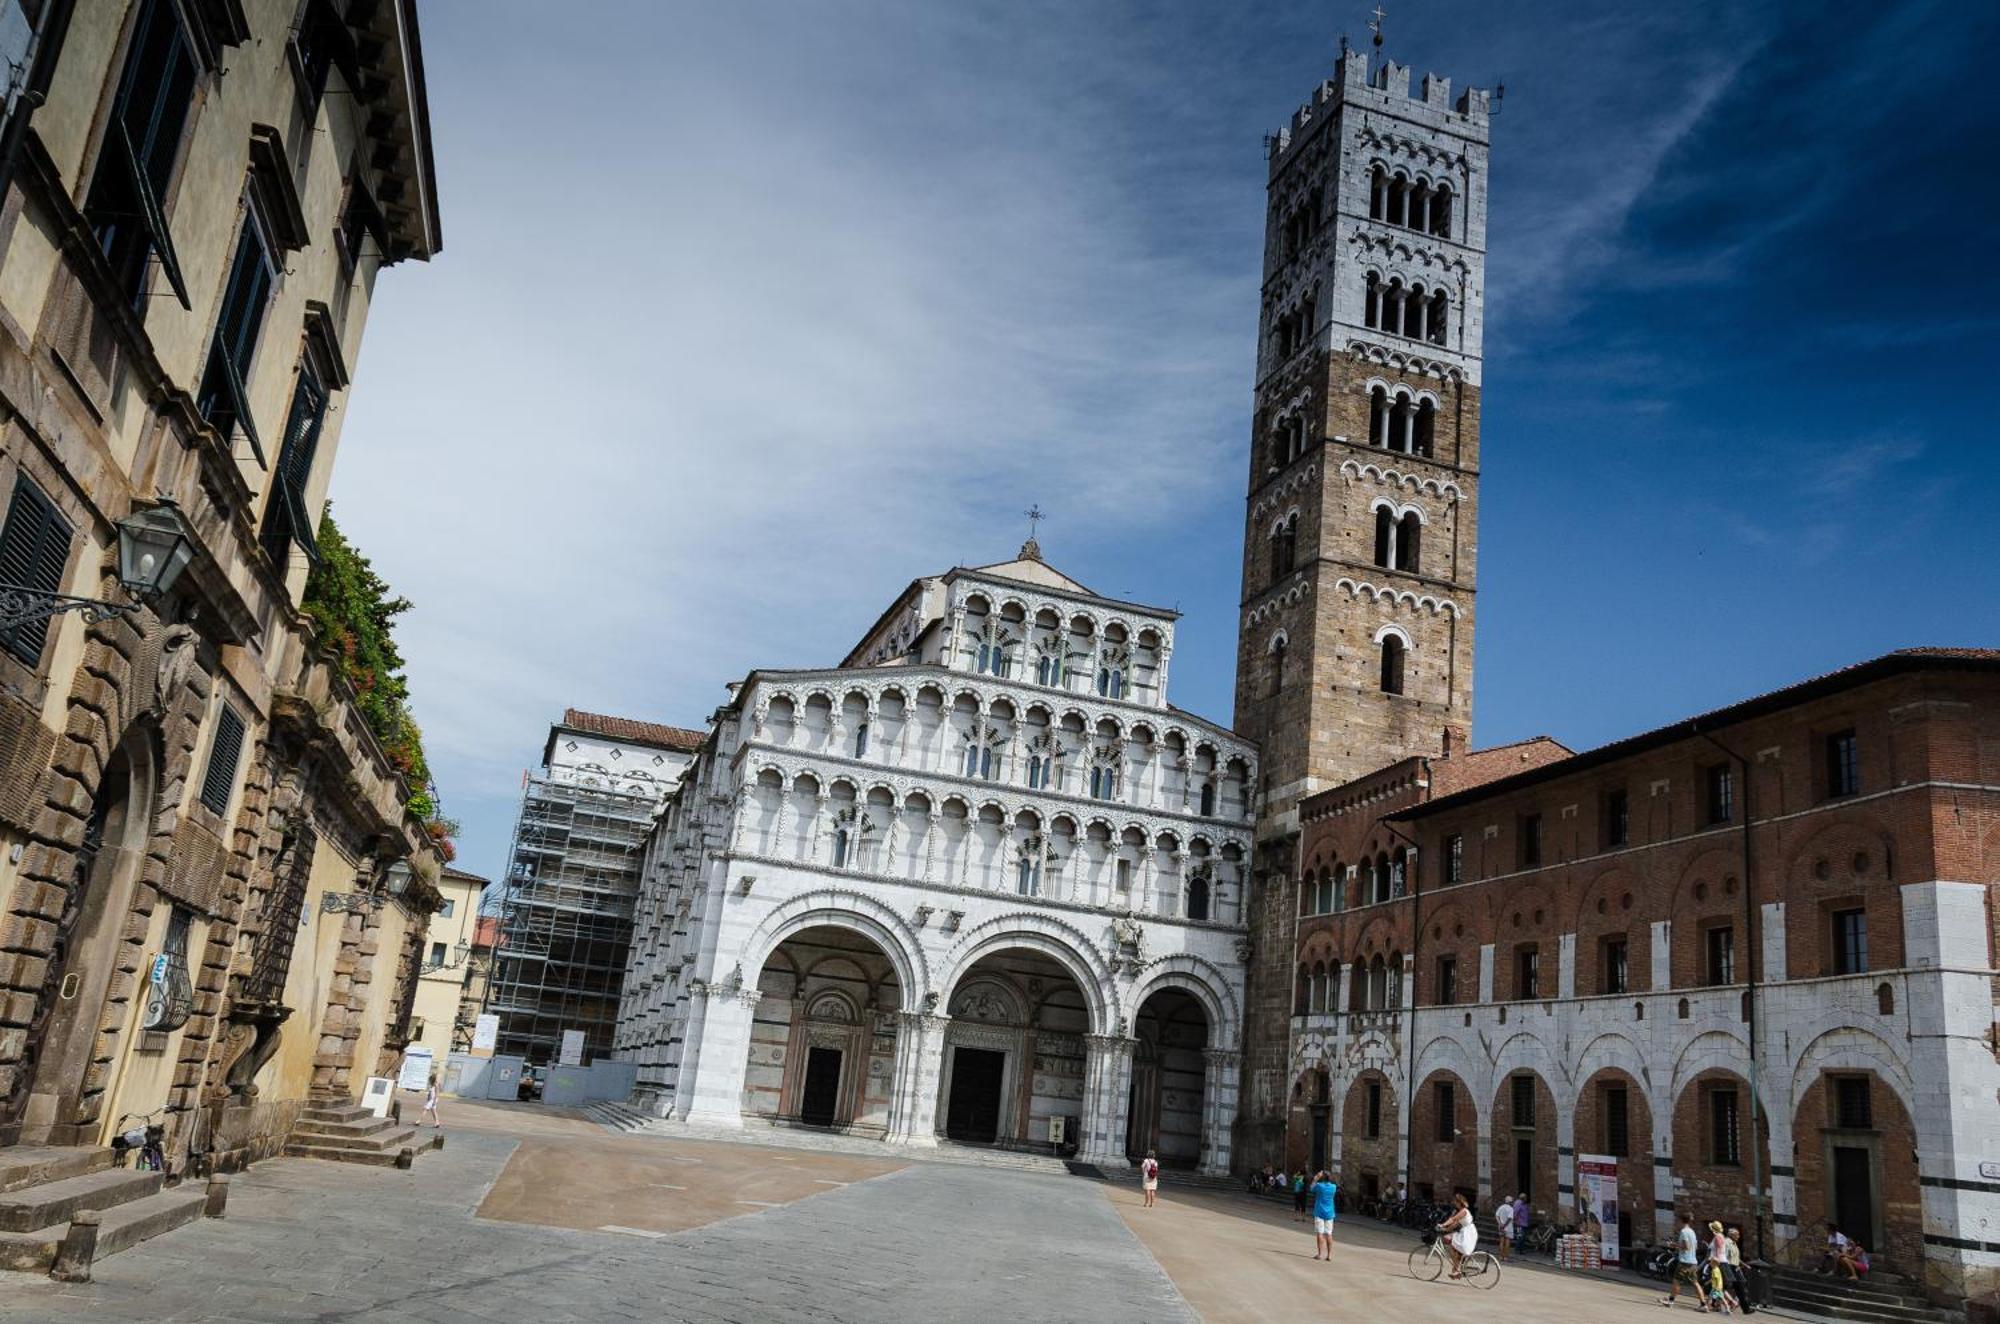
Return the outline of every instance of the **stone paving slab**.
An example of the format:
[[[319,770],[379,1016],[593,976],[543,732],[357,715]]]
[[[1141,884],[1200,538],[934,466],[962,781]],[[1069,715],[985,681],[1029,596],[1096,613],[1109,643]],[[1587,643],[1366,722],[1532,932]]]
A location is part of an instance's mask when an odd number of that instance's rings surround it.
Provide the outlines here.
[[[799,1201],[658,1238],[491,1221],[473,1215],[517,1146],[512,1136],[458,1129],[411,1172],[275,1158],[233,1179],[228,1219],[204,1220],[101,1263],[91,1284],[67,1285],[24,1276],[0,1285],[0,1320],[137,1324],[393,1321],[421,1324],[516,1324],[555,1320],[748,1321],[807,1319],[873,1324],[883,1321],[1183,1321],[1195,1316],[1093,1183],[922,1163]]]

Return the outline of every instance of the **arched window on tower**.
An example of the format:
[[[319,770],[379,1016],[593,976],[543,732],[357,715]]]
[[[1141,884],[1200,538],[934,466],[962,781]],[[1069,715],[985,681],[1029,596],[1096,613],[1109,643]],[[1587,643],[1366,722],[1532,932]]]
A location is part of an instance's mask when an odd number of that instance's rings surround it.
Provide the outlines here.
[[[1367,275],[1364,323],[1368,328],[1379,329],[1385,320],[1384,307],[1385,291],[1379,276],[1371,271]]]
[[[1437,410],[1435,405],[1429,398],[1418,403],[1414,425],[1414,453],[1426,458],[1432,457],[1434,453],[1435,426]]]
[[[1430,296],[1425,319],[1425,335],[1429,342],[1442,346],[1446,344],[1446,335],[1449,319],[1449,301],[1445,291],[1439,289]]]
[[[1389,184],[1387,169],[1378,163],[1371,170],[1370,218],[1377,221],[1386,220],[1387,214],[1387,201]]]
[[[1414,573],[1419,570],[1419,556],[1421,520],[1415,511],[1405,512],[1397,524],[1395,569]]]
[[[1288,642],[1285,636],[1279,635],[1272,645],[1270,651],[1270,685],[1269,694],[1275,696],[1283,689],[1285,675],[1285,665]]]
[[[1272,537],[1271,557],[1272,579],[1273,584],[1291,573],[1295,567],[1298,516],[1292,513],[1278,528]]]
[[[1387,448],[1390,437],[1391,407],[1386,387],[1377,386],[1371,389],[1370,398],[1371,419],[1370,432],[1371,445]]]
[[[1205,876],[1197,874],[1189,880],[1187,888],[1186,911],[1188,920],[1203,921],[1209,919],[1210,895],[1209,880]]]
[[[1406,393],[1399,392],[1391,402],[1388,435],[1388,449],[1406,453],[1410,450],[1413,425],[1413,411],[1411,397]]]
[[[1435,236],[1450,238],[1452,233],[1452,192],[1449,185],[1439,185],[1430,197],[1429,232]]]
[[[1204,782],[1200,789],[1198,814],[1203,817],[1213,817],[1215,810],[1215,785],[1211,782]]]
[[[1422,287],[1413,286],[1405,289],[1399,286],[1397,291],[1401,317],[1400,334],[1407,338],[1422,339],[1422,326],[1425,303]]]
[[[1380,691],[1387,694],[1398,695],[1404,694],[1405,674],[1405,646],[1401,638],[1394,634],[1387,634],[1381,640],[1380,667]]]
[[[1374,562],[1378,567],[1389,568],[1394,564],[1395,544],[1397,529],[1395,517],[1386,506],[1378,506],[1376,510]]]

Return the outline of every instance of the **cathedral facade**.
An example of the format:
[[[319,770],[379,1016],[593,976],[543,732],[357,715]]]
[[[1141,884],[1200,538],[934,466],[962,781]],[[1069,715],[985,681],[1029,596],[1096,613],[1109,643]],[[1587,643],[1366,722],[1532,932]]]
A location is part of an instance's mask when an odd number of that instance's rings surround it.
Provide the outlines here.
[[[1228,1172],[1244,1020],[1247,888],[1257,770],[1250,742],[1168,705],[1176,613],[1104,598],[1046,564],[1032,540],[1012,562],[918,579],[836,668],[754,671],[735,687],[649,843],[617,1032],[619,1057],[639,1062],[637,1099],[661,1115],[735,1126],[750,1118],[828,1126],[920,1146],[950,1140],[1031,1148],[1109,1161],[1155,1149],[1165,1163]]]

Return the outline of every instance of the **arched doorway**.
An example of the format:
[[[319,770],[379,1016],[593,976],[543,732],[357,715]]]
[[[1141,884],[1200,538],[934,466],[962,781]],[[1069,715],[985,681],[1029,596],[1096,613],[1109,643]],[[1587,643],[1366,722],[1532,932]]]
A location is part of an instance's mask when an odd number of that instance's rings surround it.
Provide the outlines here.
[[[939,1128],[947,1139],[963,1143],[1068,1150],[1080,1141],[1086,1064],[1084,1037],[1089,1029],[1089,1007],[1071,974],[1051,957],[1029,949],[1009,949],[989,954],[973,964],[957,982],[950,999],[939,1091]]]
[[[897,1035],[896,1012],[902,1007],[902,993],[892,961],[872,939],[851,929],[826,924],[802,930],[778,945],[757,975],[761,997],[752,1023],[742,1098],[742,1113],[814,1126],[868,1133],[886,1133],[891,1108]]]
[[[1194,1168],[1202,1158],[1205,1052],[1209,1035],[1208,1017],[1200,1003],[1183,989],[1165,988],[1147,997],[1135,1021],[1135,1039],[1126,1142],[1127,1156],[1137,1159],[1153,1151],[1163,1165]]]
[[[0,1140],[55,1144],[80,1144],[91,1138],[95,1119],[83,1115],[84,1086],[106,995],[115,969],[126,915],[143,865],[151,820],[154,762],[150,732],[142,728],[127,736],[107,764],[72,863],[71,882],[64,897],[13,1094],[9,1097]]]

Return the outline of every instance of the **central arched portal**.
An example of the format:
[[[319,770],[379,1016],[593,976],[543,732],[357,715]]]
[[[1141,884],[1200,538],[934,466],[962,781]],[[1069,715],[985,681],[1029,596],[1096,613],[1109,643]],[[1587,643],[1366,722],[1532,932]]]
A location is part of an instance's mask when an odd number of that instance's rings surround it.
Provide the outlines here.
[[[1198,999],[1178,988],[1164,988],[1147,998],[1137,1014],[1125,1152],[1135,1160],[1153,1151],[1162,1165],[1193,1168],[1202,1160],[1205,1071],[1209,1031],[1208,1017]]]
[[[848,928],[825,925],[804,929],[778,945],[757,975],[761,997],[751,1029],[741,1105],[744,1114],[862,1133],[886,1133],[891,1110],[897,1038],[897,1012],[902,1008],[902,991],[891,959],[871,938]]]
[[[1089,1010],[1081,990],[1066,968],[1041,952],[1017,948],[989,954],[972,965],[954,989],[950,1000],[939,1093],[939,1129],[949,1141],[1068,1152],[1079,1143],[1085,1079],[1085,1036],[1089,1028]]]

